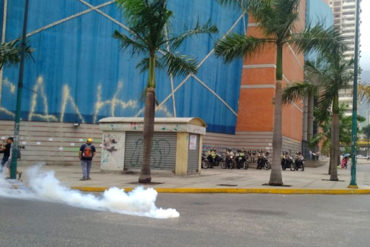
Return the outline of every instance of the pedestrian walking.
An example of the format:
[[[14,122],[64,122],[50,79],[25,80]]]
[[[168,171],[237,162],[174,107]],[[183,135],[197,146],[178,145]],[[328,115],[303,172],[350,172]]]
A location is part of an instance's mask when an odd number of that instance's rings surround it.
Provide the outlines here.
[[[79,180],[83,181],[86,180],[90,180],[90,173],[92,161],[93,158],[96,150],[95,149],[94,145],[92,145],[93,140],[91,139],[93,138],[88,138],[85,144],[81,145],[79,153],[79,157],[81,161],[82,173],[83,177]]]
[[[343,157],[341,164],[341,169],[345,169],[343,168],[347,169],[348,156],[344,156],[346,157]]]

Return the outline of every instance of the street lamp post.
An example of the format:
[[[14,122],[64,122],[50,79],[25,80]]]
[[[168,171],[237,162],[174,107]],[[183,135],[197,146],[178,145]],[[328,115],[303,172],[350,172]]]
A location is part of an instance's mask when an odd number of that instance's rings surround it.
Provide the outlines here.
[[[356,173],[357,139],[357,89],[358,71],[358,67],[359,33],[359,27],[360,1],[356,0],[356,22],[355,39],[355,43],[354,66],[354,72],[353,95],[353,102],[352,125],[352,158],[351,175],[351,179],[350,183],[349,188],[358,188],[356,180]]]
[[[29,0],[25,0],[24,18],[23,27],[22,38],[20,58],[19,77],[17,91],[16,113],[15,114],[14,135],[14,139],[12,155],[10,174],[10,179],[16,179],[17,164],[17,160],[19,152],[19,132],[20,126],[21,104],[22,92],[23,86],[24,64],[26,45],[26,38],[27,26],[28,12]]]

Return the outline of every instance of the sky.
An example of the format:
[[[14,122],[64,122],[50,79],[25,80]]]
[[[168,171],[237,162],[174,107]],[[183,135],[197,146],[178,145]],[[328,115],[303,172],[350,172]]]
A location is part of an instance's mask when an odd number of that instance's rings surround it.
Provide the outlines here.
[[[362,8],[361,18],[362,24],[361,22],[360,31],[361,54],[360,65],[363,70],[370,70],[370,0],[362,0],[361,3],[361,10]]]

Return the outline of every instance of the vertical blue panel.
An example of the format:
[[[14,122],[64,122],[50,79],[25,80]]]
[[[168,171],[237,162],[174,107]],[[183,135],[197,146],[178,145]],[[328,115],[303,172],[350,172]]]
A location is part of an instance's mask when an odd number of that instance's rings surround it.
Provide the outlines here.
[[[111,38],[115,29],[128,34],[123,28],[95,10],[48,28],[48,25],[72,16],[90,8],[76,0],[40,0],[31,2],[28,26],[28,33],[38,31],[29,37],[30,43],[34,50],[33,59],[27,60],[25,68],[25,88],[23,96],[22,119],[33,121],[78,121],[93,123],[105,116],[142,116],[143,102],[142,97],[147,80],[147,73],[140,73],[135,67],[142,57],[132,55],[129,50],[121,51],[118,40]],[[157,69],[157,97],[159,102],[166,100],[157,112],[157,116],[174,116],[173,106],[175,102],[177,117],[197,116],[202,118],[207,122],[209,131],[231,133],[235,132],[236,118],[234,112],[238,112],[238,102],[242,64],[242,59],[236,60],[232,63],[225,65],[222,60],[215,57],[212,51],[215,41],[222,37],[240,17],[241,13],[230,8],[221,7],[215,0],[168,0],[168,6],[175,14],[169,26],[169,35],[175,35],[195,26],[198,20],[202,24],[209,20],[217,25],[220,33],[212,35],[199,35],[188,40],[179,48],[177,52],[196,57],[200,63],[209,53],[210,55],[199,69],[197,76],[201,82],[192,77],[179,87],[185,76],[176,77],[173,81],[174,88],[178,88],[173,98],[168,97],[171,93],[171,80],[165,71]],[[5,68],[1,105],[8,111],[15,111],[15,90],[18,74],[18,65]],[[24,0],[9,1],[6,40],[12,40],[20,36],[22,27]],[[112,4],[99,9],[111,17],[126,25],[119,8]],[[243,33],[243,24],[240,20],[231,31]],[[12,119],[10,112],[0,111],[0,119]],[[95,6],[108,2],[105,0],[90,0],[89,3]],[[226,103],[221,103],[219,96]],[[209,89],[200,84],[205,83]]]

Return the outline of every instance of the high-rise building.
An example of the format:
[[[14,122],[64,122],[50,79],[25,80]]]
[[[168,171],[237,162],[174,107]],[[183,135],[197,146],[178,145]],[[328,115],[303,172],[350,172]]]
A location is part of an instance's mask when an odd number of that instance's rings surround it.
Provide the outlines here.
[[[334,25],[340,32],[343,36],[345,42],[347,46],[347,50],[344,53],[345,59],[349,60],[354,58],[355,42],[356,17],[356,0],[331,0],[330,5],[333,11],[334,17]],[[340,92],[340,101],[348,105],[348,114],[351,114],[352,106],[352,89],[347,89]]]

